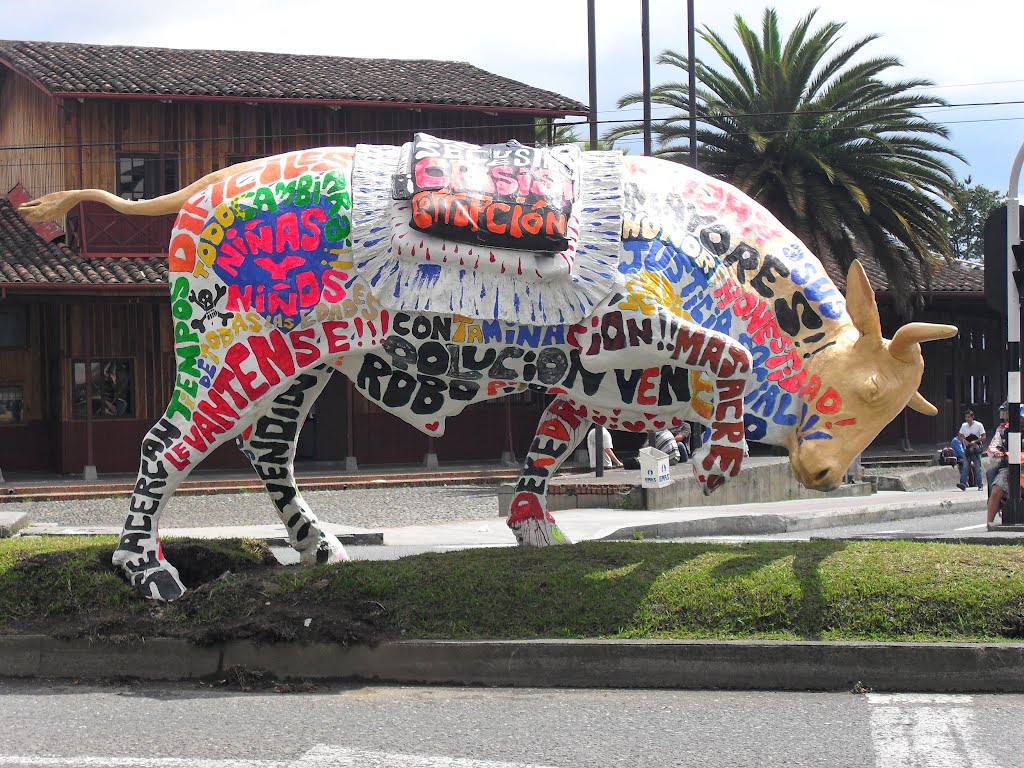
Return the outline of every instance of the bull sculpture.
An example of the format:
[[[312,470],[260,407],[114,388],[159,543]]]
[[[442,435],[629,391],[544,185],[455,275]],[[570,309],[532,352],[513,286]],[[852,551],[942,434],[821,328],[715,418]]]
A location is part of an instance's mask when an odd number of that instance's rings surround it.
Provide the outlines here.
[[[569,543],[546,507],[547,484],[593,423],[641,433],[694,420],[708,425],[708,438],[691,463],[705,494],[739,474],[748,438],[787,448],[794,474],[805,487],[826,491],[836,488],[854,457],[906,406],[932,416],[937,410],[917,392],[924,368],[920,343],[955,335],[955,326],[910,323],[885,340],[871,287],[858,261],[849,270],[845,300],[815,257],[762,207],[729,185],[679,164],[609,152],[529,149],[513,143],[478,147],[421,135],[405,146],[308,149],[235,165],[164,197],[132,203],[97,189],[52,193],[20,207],[34,221],[59,217],[82,200],[100,200],[119,212],[150,215],[178,212],[168,251],[177,379],[167,410],[142,441],[140,471],[113,562],[144,597],[171,601],[185,592],[176,569],[163,558],[158,531],[160,513],[181,481],[220,443],[235,439],[262,478],[303,564],[346,560],[341,542],[325,530],[297,489],[292,462],[301,424],[334,369],[340,369],[364,396],[430,436],[443,436],[446,419],[469,405],[529,388],[556,396],[543,414],[516,487],[508,522],[520,544],[540,546]]]

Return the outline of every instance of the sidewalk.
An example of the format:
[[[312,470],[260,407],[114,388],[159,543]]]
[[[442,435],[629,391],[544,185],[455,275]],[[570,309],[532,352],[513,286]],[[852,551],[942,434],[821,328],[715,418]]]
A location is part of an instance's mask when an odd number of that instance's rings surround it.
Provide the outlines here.
[[[917,492],[883,491],[867,496],[832,497],[722,506],[684,507],[658,511],[599,508],[562,510],[553,514],[559,526],[571,540],[670,539],[692,537],[749,536],[811,530],[963,512],[977,512],[979,524],[984,521],[984,497],[982,493],[954,489]],[[325,527],[351,545],[378,544],[389,546],[456,549],[470,547],[511,546],[516,543],[503,518],[493,517],[437,524],[366,528],[329,524]],[[21,529],[21,534],[119,534],[120,526],[31,526],[31,505],[0,506],[0,529]],[[203,527],[165,527],[160,530],[163,537],[287,539],[284,527],[280,524]],[[1017,531],[986,532],[983,528],[964,532],[960,538],[981,542],[1015,543],[1024,540],[1024,533]]]

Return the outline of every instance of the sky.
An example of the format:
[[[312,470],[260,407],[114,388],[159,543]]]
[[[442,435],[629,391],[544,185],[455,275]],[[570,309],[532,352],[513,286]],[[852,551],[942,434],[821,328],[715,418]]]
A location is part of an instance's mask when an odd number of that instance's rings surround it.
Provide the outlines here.
[[[465,61],[486,70],[587,103],[589,91],[587,56],[587,0],[520,0],[500,7],[493,3],[447,5],[406,0],[331,0],[218,2],[189,0],[155,3],[119,0],[35,0],[6,6],[0,36],[9,39],[191,48],[213,48],[383,58],[433,58]],[[950,107],[927,110],[929,119],[949,127],[949,143],[967,162],[951,161],[955,174],[1005,194],[1012,164],[1024,141],[1024,3],[1019,0],[820,0],[817,4],[775,0],[784,32],[817,6],[816,24],[832,21],[846,23],[839,45],[849,44],[871,33],[882,36],[864,49],[867,56],[898,56],[903,66],[889,71],[889,81],[924,78],[935,83],[928,91],[949,101]],[[615,103],[624,93],[642,90],[640,0],[596,0],[598,119],[607,125],[641,118],[641,107],[618,110]],[[723,35],[735,50],[740,49],[733,29],[735,13],[759,30],[765,0],[694,1],[696,28],[708,27]],[[667,47],[686,54],[686,0],[649,0],[652,60]],[[681,71],[652,64],[652,85],[681,78]],[[633,155],[643,152],[639,136],[629,147]],[[698,38],[697,56],[710,53]],[[589,136],[584,125],[578,135]]]

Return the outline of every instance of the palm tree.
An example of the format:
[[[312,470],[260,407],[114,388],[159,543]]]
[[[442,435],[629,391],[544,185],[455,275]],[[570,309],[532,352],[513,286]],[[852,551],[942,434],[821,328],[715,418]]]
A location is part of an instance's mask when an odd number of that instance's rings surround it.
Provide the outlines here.
[[[535,141],[537,146],[550,146],[579,143],[582,141],[576,131],[576,123],[551,123],[551,131],[549,135],[549,121],[537,119],[535,123]]]
[[[919,110],[947,104],[917,89],[934,84],[921,78],[884,83],[882,73],[901,64],[896,57],[884,56],[853,61],[879,35],[870,35],[834,52],[843,23],[831,22],[811,31],[816,9],[802,19],[783,42],[776,12],[770,8],[764,11],[760,38],[738,14],[734,19],[744,56],[732,51],[719,34],[706,27],[699,34],[717,56],[717,61],[695,60],[697,133],[700,170],[730,182],[760,202],[819,255],[832,254],[845,269],[855,257],[873,256],[884,270],[902,312],[910,311],[912,290],[929,286],[929,266],[951,253],[945,204],[950,202],[957,180],[945,159],[962,157],[939,140],[949,138],[946,128],[923,117]],[[652,89],[652,102],[681,110],[652,126],[659,141],[656,155],[685,163],[689,149],[687,78]],[[667,49],[657,60],[687,72],[687,58]],[[612,141],[643,131],[642,124],[633,123],[610,131],[605,138]],[[641,102],[642,94],[630,93],[619,99],[620,108]]]

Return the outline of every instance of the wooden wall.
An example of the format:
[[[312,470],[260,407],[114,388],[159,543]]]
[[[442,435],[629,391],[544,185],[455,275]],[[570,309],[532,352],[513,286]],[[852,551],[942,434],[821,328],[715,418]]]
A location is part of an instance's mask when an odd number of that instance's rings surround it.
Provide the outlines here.
[[[69,385],[72,379],[72,366],[75,361],[96,360],[107,358],[131,359],[133,363],[134,416],[151,425],[166,406],[174,380],[174,364],[170,333],[171,327],[169,309],[165,300],[140,302],[106,301],[94,298],[86,302],[65,305],[61,335],[62,366],[61,380]],[[60,417],[65,420],[71,420],[71,398],[65,395],[62,399]]]
[[[76,164],[73,150],[65,149],[65,116],[60,105],[22,77],[0,68],[0,147],[5,148],[0,151],[0,194],[4,194],[20,181],[33,197],[67,187],[69,172],[75,170]]]
[[[22,349],[0,349],[0,385],[19,385],[23,391],[23,410],[21,423],[0,425],[0,468],[7,472],[51,469],[55,460],[55,444],[54,435],[56,428],[52,375],[48,361],[52,348],[46,330],[54,313],[52,308],[36,303],[19,303],[8,299],[0,308],[24,308],[27,313],[27,346]]]
[[[27,314],[27,324],[28,346],[22,349],[0,349],[0,385],[21,385],[24,391],[23,416],[24,421],[43,419],[49,416],[44,389],[44,373],[42,360],[44,347],[43,320],[43,308],[37,304],[15,304],[11,302],[0,304],[1,309],[23,309]]]
[[[1005,320],[986,306],[983,296],[935,299],[925,311],[915,314],[913,320],[959,326],[960,332],[955,338],[928,342],[922,346],[926,369],[918,391],[940,411],[934,418],[905,409],[874,441],[874,445],[895,446],[904,434],[909,434],[912,449],[926,451],[948,443],[962,423],[964,409],[971,408],[991,435],[999,404],[1006,399],[1006,387]],[[884,303],[880,308],[884,335],[889,339],[902,323]],[[983,380],[988,384],[986,391],[980,386]],[[972,376],[974,380],[973,395],[971,384]]]
[[[82,138],[86,146],[83,152],[83,186],[114,190],[116,183],[116,155],[121,152],[178,154],[181,187],[227,164],[230,157],[246,159],[317,146],[353,146],[357,143],[397,144],[411,139],[416,130],[481,143],[498,143],[514,138],[525,143],[534,141],[533,119],[528,116],[508,115],[502,117],[485,112],[370,108],[333,108],[315,105],[252,105],[231,102],[211,103],[194,102],[166,103],[153,100],[122,102],[88,100],[80,105]]]

